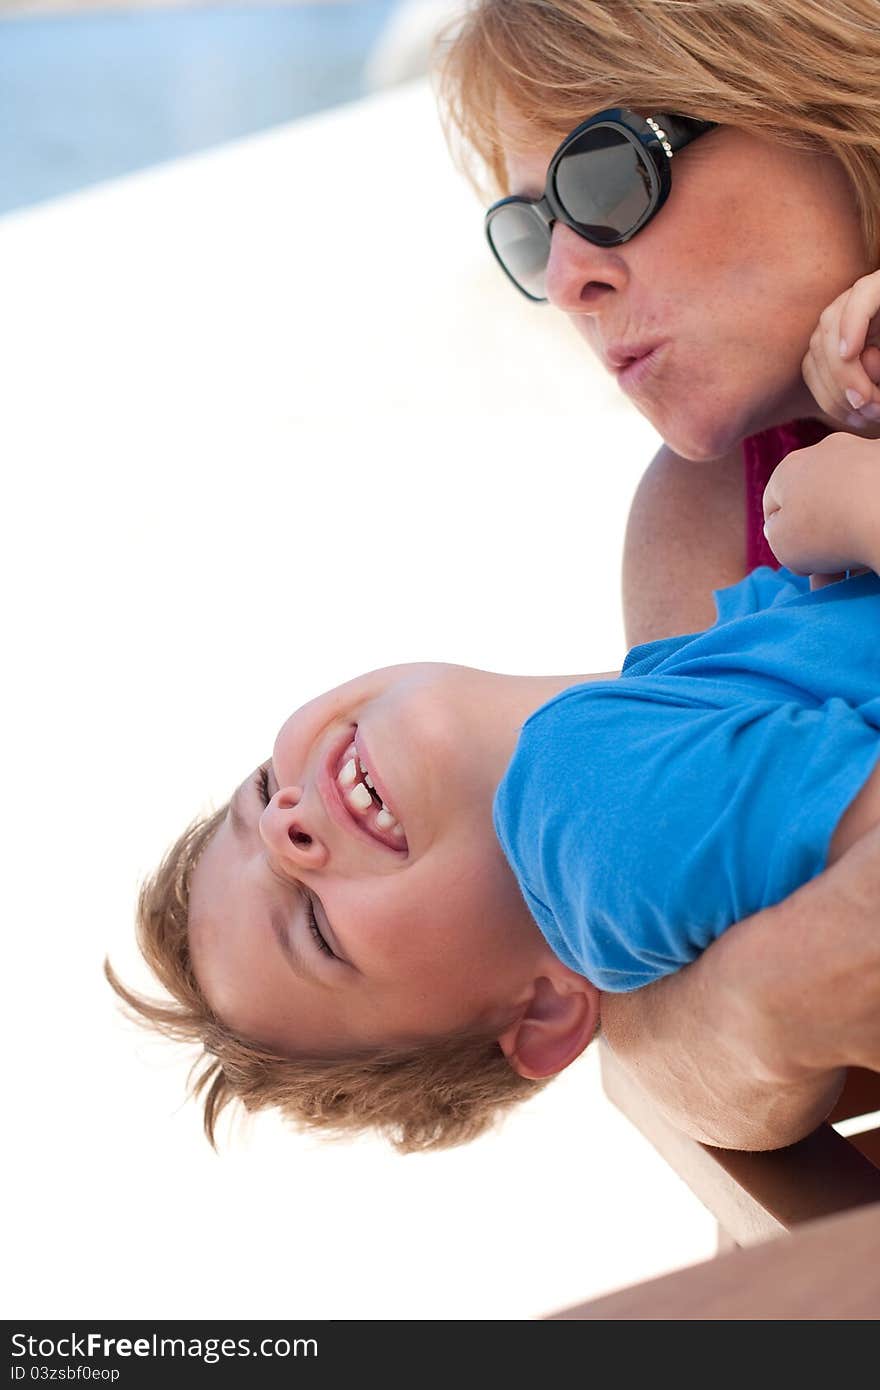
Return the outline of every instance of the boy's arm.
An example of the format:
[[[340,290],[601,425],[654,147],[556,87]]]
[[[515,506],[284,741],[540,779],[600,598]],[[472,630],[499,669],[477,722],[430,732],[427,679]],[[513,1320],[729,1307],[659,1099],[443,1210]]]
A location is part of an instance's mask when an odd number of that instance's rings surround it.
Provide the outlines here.
[[[863,277],[840,295],[823,311],[802,364],[804,380],[816,402],[827,418],[844,428],[860,430],[880,422],[880,270]]]
[[[816,445],[789,453],[775,469],[764,492],[765,536],[779,562],[797,573],[827,575],[863,567],[876,571],[880,565],[880,441],[846,433],[832,433]]]
[[[603,1031],[612,1049],[674,1122],[703,1141],[730,1147],[773,1149],[806,1134],[832,1107],[846,1064],[880,1068],[880,829],[875,828],[832,866],[785,901],[730,928],[691,966],[635,993],[603,996]],[[710,590],[735,582],[743,575],[744,496],[741,459],[738,454],[716,464],[690,465],[663,448],[649,468],[634,498],[624,548],[624,600],[629,642],[700,629],[715,619]]]

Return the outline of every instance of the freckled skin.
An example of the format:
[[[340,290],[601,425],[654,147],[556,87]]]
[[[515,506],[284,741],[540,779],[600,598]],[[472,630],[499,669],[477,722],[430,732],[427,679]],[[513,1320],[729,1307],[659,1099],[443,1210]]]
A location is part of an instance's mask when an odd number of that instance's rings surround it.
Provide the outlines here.
[[[732,128],[722,127],[702,135],[673,157],[671,194],[663,208],[635,237],[617,248],[596,248],[565,226],[555,225],[547,277],[547,297],[601,358],[609,343],[669,339],[663,362],[630,396],[673,451],[688,459],[704,461],[725,456],[747,435],[804,415],[823,418],[801,377],[801,362],[820,313],[839,293],[872,268],[863,242],[855,197],[840,164],[830,156],[791,150]],[[511,110],[502,110],[510,191],[533,195],[544,188],[546,168],[558,142],[537,139]]]

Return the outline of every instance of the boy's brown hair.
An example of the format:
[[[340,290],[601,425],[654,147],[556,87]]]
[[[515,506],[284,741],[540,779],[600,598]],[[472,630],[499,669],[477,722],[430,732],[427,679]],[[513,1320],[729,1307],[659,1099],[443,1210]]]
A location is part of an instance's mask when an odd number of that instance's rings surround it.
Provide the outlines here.
[[[496,104],[501,93],[535,132],[556,141],[597,110],[624,105],[644,114],[667,111],[724,124],[798,148],[832,153],[846,170],[856,195],[866,247],[875,265],[880,263],[880,46],[877,0],[475,0],[463,21],[453,24],[439,47],[439,90],[447,136],[461,166],[484,196],[509,192]]]
[[[547,1082],[522,1079],[510,1066],[494,1036],[462,1034],[408,1048],[381,1049],[348,1056],[284,1056],[235,1034],[215,1016],[201,992],[191,965],[188,938],[189,895],[193,870],[198,858],[227,813],[227,806],[192,823],[172,846],[156,871],[141,885],[137,907],[137,938],[143,957],[171,998],[163,1002],[134,992],[122,984],[107,960],[104,967],[107,979],[135,1019],[174,1039],[202,1045],[191,1074],[191,1092],[204,1103],[204,1131],[213,1146],[218,1118],[231,1101],[239,1101],[248,1112],[274,1107],[295,1124],[341,1135],[373,1129],[385,1135],[399,1152],[434,1149],[460,1144],[482,1133],[504,1109],[536,1093]]]

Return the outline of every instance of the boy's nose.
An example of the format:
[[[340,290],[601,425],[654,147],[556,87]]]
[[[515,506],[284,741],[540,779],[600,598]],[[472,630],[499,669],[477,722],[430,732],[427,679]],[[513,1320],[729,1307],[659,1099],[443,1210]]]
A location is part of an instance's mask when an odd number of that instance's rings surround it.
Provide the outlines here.
[[[328,848],[321,834],[314,811],[307,805],[302,787],[291,786],[279,788],[260,817],[259,829],[262,840],[268,851],[278,860],[294,869],[321,869],[328,860]]]

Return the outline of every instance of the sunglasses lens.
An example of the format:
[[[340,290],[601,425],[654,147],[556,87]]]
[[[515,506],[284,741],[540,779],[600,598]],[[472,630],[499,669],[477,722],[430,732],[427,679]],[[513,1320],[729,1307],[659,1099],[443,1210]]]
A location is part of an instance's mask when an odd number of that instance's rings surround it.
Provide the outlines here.
[[[600,244],[619,240],[634,229],[650,209],[654,195],[654,183],[646,160],[641,157],[635,145],[616,127],[599,125],[586,131],[560,160],[555,175],[556,196],[572,220],[589,230],[590,239]]]
[[[545,299],[545,275],[550,249],[550,231],[539,215],[526,204],[513,203],[500,206],[493,214],[488,226],[489,239],[497,256],[509,274],[524,291],[534,299]]]

